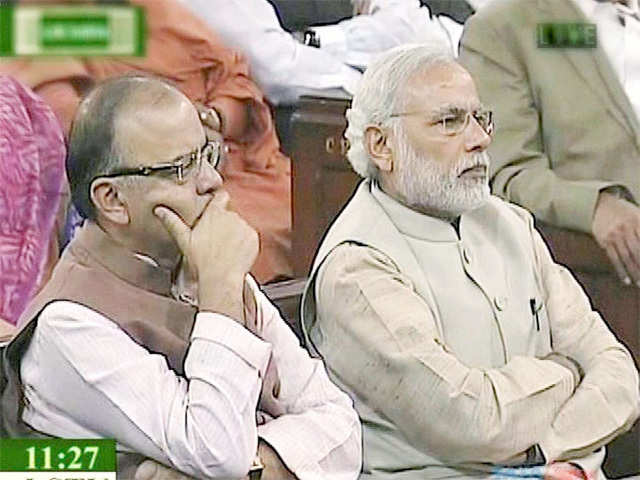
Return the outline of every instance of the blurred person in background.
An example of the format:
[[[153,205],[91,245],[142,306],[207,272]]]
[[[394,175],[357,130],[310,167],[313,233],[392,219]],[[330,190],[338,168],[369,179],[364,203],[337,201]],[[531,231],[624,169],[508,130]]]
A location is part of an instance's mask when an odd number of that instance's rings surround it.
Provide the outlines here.
[[[50,107],[36,94],[16,80],[7,76],[0,76],[0,163],[3,173],[0,177],[0,318],[12,324],[16,323],[27,304],[48,279],[58,257],[58,246],[57,227],[63,220],[61,215],[68,195],[64,170],[65,148],[62,130]]]
[[[222,172],[235,209],[258,231],[261,239],[261,251],[252,271],[260,283],[292,276],[290,261],[291,225],[290,161],[281,151],[269,108],[260,90],[250,77],[248,65],[241,54],[226,47],[220,38],[176,0],[133,0],[130,4],[145,7],[147,30],[146,56],[142,58],[115,58],[7,59],[0,61],[0,73],[8,73],[32,88],[52,107],[66,134],[79,103],[89,88],[96,82],[129,72],[147,72],[170,80],[193,101],[201,104],[203,119],[212,130],[216,130],[224,137],[227,161]],[[18,4],[41,4],[39,0],[23,0]]]
[[[431,16],[428,6],[422,6],[418,0],[380,0],[354,1],[270,0],[181,0],[197,16],[203,20],[230,45],[245,53],[250,61],[253,76],[273,104],[292,103],[308,89],[341,88],[350,94],[354,93],[361,75],[373,56],[390,48],[405,43],[420,43],[441,42],[456,51],[462,26],[446,16]],[[287,28],[299,28],[303,31],[290,33]],[[350,18],[336,20],[348,13]],[[319,25],[330,20],[331,24]]]
[[[537,219],[558,227],[589,233],[606,252],[622,282],[640,286],[640,93],[640,13],[637,0],[493,0],[467,22],[461,42],[460,60],[473,76],[481,98],[495,110],[497,126],[494,141],[489,149],[492,158],[491,183],[495,193],[530,210]],[[575,38],[575,43],[542,44],[538,28],[544,24],[555,25],[557,41]],[[567,24],[574,25],[575,33],[559,31]],[[591,35],[585,28],[595,29]]]

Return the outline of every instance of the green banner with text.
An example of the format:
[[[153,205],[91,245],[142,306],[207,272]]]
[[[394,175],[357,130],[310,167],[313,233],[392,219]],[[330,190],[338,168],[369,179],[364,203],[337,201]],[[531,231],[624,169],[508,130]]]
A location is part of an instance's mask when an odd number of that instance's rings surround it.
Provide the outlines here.
[[[18,5],[0,5],[0,56],[144,56],[146,48],[146,25],[145,12],[142,7],[124,5],[120,6],[54,5]]]

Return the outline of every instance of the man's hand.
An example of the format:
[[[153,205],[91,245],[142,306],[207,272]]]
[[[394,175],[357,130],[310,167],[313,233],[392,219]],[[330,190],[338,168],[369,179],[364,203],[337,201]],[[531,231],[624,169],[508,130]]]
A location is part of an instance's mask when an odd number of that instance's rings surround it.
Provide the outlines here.
[[[629,286],[633,282],[640,287],[640,208],[627,201],[606,192],[601,192],[597,202],[592,224],[592,232],[598,244],[605,250],[622,282]]]
[[[297,478],[284,464],[277,453],[264,441],[259,440],[258,449],[258,455],[264,465],[264,469],[262,473],[261,480],[297,480]],[[149,459],[144,462],[137,468],[134,480],[192,480],[192,477],[154,461]],[[242,480],[250,480],[247,474]]]
[[[260,439],[258,446],[258,457],[261,459],[264,469],[262,473],[261,480],[296,480],[297,478],[284,464],[277,452],[267,443]]]
[[[162,206],[155,207],[154,212],[170,233],[184,256],[198,285],[198,302],[200,310],[209,311],[225,314],[244,324],[243,303],[243,287],[245,277],[253,265],[258,253],[258,237],[256,232],[236,213],[227,209],[229,198],[227,192],[219,191],[209,203],[192,229],[174,211]]]
[[[138,466],[135,475],[134,480],[193,480],[193,478],[176,470],[170,468],[153,460],[149,459]]]

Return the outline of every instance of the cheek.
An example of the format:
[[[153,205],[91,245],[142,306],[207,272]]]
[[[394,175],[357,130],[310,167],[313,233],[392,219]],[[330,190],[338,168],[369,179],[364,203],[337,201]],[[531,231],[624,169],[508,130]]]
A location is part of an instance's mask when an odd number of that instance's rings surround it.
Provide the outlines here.
[[[422,157],[433,159],[442,165],[453,166],[457,163],[461,155],[464,155],[464,151],[463,144],[453,137],[442,137],[431,139],[425,139],[416,145],[415,151]]]

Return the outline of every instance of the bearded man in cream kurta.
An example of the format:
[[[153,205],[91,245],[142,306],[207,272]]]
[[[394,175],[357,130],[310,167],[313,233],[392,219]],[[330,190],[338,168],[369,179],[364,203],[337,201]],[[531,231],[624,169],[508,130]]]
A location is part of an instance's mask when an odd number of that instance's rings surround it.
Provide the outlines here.
[[[365,178],[324,239],[317,256],[303,302],[303,324],[309,348],[324,359],[335,381],[352,396],[363,424],[364,462],[362,478],[381,479],[477,478],[545,475],[549,478],[604,478],[600,469],[608,442],[631,427],[638,415],[638,375],[628,351],[610,332],[570,273],[552,260],[527,211],[489,195],[487,150],[493,129],[492,114],[481,105],[471,76],[447,54],[424,46],[405,46],[389,52],[367,69],[348,115],[349,159],[356,171]]]

